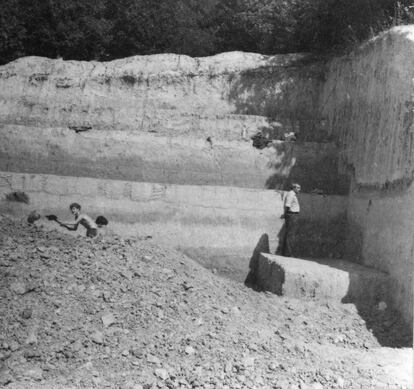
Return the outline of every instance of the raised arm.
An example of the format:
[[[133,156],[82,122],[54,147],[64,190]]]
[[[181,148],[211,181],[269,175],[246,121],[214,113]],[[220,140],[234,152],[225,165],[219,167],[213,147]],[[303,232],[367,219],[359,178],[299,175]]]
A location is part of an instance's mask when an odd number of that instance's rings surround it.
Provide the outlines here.
[[[74,223],[66,222],[65,223],[61,222],[57,219],[56,220],[57,223],[61,226],[67,229],[72,231],[76,231],[82,218],[79,216],[75,221]]]

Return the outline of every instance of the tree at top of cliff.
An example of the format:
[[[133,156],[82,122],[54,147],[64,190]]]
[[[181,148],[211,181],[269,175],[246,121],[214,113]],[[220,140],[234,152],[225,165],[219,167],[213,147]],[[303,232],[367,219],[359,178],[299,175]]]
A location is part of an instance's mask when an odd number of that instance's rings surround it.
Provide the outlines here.
[[[105,56],[105,47],[111,22],[104,17],[106,3],[102,0],[73,0],[69,1],[55,0],[19,0],[18,5],[21,12],[21,19],[27,33],[24,38],[23,42],[27,55],[39,55],[51,57],[59,57],[84,60],[101,59]]]
[[[214,53],[214,45],[213,30],[211,26],[211,17],[208,11],[212,9],[211,4],[204,4],[197,0],[160,0],[156,2],[149,0],[108,0],[109,13],[115,16],[112,31],[112,43],[108,49],[111,57],[123,57],[135,54],[149,54],[165,52],[179,53],[196,56]]]
[[[239,50],[272,54],[303,51],[331,51],[352,45],[396,24],[414,23],[414,8],[410,0],[187,0],[0,0],[0,64],[25,55],[36,55],[57,58],[87,60],[105,60],[135,55],[171,52],[196,56],[203,56],[225,51]]]

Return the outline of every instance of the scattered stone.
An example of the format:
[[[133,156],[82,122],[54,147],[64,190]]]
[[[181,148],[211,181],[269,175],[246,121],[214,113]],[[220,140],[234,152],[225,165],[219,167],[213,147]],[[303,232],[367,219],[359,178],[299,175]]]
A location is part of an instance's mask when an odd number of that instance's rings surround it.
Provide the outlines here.
[[[37,341],[36,328],[31,328],[29,331],[28,335],[25,341],[25,343],[29,345],[34,344],[36,344],[38,340]]]
[[[272,362],[268,365],[268,369],[272,371],[273,371],[277,370],[278,366],[276,363]]]
[[[242,361],[243,366],[246,368],[254,367],[255,361],[255,357],[245,357]]]
[[[10,350],[13,352],[17,351],[18,349],[19,351],[20,346],[18,342],[13,340],[10,344]]]
[[[100,345],[104,343],[104,336],[101,332],[97,331],[96,330],[90,337],[92,341],[93,342]]]
[[[41,358],[41,353],[37,350],[32,348],[24,351],[24,357],[28,360],[32,359],[36,359],[40,360]]]
[[[387,309],[387,304],[384,302],[382,301],[378,303],[378,309],[379,311],[383,311]]]
[[[224,370],[227,374],[232,372],[233,366],[234,365],[230,362],[227,362],[225,365]]]
[[[129,353],[136,357],[137,358],[142,358],[143,356],[143,352],[141,348],[133,346],[133,347],[130,348]]]
[[[233,314],[237,316],[241,314],[241,311],[239,307],[236,306],[231,309],[231,310]]]
[[[160,365],[161,363],[160,359],[155,356],[154,356],[150,354],[147,357],[147,361],[150,363]]]
[[[345,386],[345,380],[341,377],[339,376],[335,378],[335,381],[338,387],[340,388],[344,388]]]
[[[338,336],[337,334],[333,340],[334,345],[335,344],[339,343],[343,343],[346,339],[346,336],[342,334],[339,334]]]
[[[311,385],[311,389],[324,389],[323,385],[322,384],[318,382],[315,382]]]
[[[80,340],[76,340],[71,346],[71,348],[72,352],[76,353],[80,351],[83,347],[82,342]]]
[[[27,288],[25,283],[21,282],[15,282],[10,285],[10,289],[15,293],[19,295],[23,295],[27,293]]]
[[[0,387],[5,387],[14,381],[11,373],[10,370],[6,369],[0,369]]]
[[[246,379],[247,378],[243,375],[239,375],[236,377],[237,379],[240,383],[244,383]]]
[[[33,313],[31,308],[26,308],[28,309],[24,309],[21,313],[21,317],[26,320],[30,319],[32,317],[32,313]]]
[[[193,288],[193,285],[190,284],[186,281],[185,280],[182,284],[183,289],[186,291],[187,291]]]
[[[202,326],[204,323],[204,321],[202,317],[199,317],[199,318],[195,320],[195,324],[198,326]]]
[[[193,347],[189,346],[188,345],[185,349],[185,353],[189,355],[193,355],[195,353],[195,349]]]
[[[33,367],[35,368],[27,369],[24,373],[24,377],[38,381],[41,381],[43,378],[43,371],[42,369],[38,367]]]
[[[165,381],[166,380],[169,378],[169,375],[166,369],[155,369],[155,372],[154,372],[157,377]]]
[[[103,323],[106,328],[110,326],[116,322],[116,320],[113,314],[111,313],[107,313],[103,315],[102,318],[101,317]]]

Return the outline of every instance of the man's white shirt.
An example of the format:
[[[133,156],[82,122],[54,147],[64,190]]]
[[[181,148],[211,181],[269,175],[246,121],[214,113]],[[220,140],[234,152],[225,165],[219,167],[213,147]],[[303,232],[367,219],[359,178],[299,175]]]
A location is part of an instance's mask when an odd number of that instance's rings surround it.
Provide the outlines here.
[[[300,211],[300,207],[298,199],[296,193],[292,190],[288,192],[285,198],[284,205],[285,207],[289,207],[291,213],[292,212],[299,213]]]

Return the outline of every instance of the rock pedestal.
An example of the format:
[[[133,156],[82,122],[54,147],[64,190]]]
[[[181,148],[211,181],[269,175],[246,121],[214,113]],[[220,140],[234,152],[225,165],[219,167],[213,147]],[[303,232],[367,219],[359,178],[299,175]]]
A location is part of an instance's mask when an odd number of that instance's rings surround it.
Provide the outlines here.
[[[387,300],[387,294],[389,278],[387,274],[376,270],[342,260],[307,260],[262,253],[259,259],[257,268],[256,281],[259,288],[281,295],[295,298],[321,300],[335,300],[346,303],[351,302],[362,304],[373,304]]]

